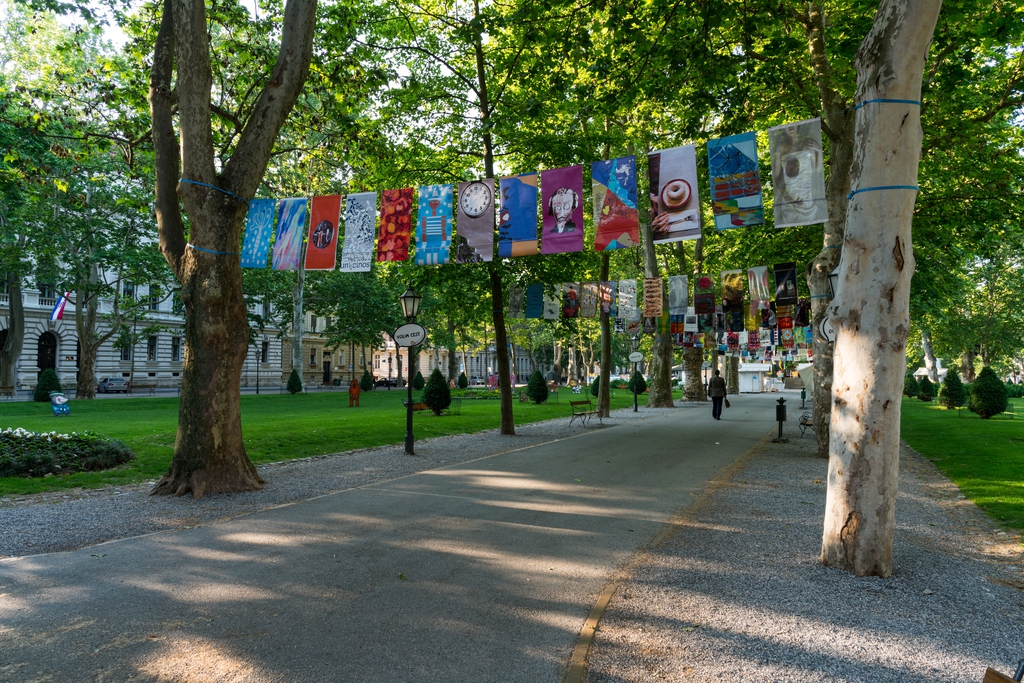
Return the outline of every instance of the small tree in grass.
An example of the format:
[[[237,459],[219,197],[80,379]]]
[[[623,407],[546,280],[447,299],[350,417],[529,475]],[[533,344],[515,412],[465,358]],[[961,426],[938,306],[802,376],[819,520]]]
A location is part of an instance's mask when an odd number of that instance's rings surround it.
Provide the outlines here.
[[[422,372],[417,371],[413,381],[413,388],[416,390],[422,390],[425,385],[425,381],[421,373]]]
[[[990,367],[985,366],[972,384],[968,404],[970,410],[978,414],[983,418],[987,419],[994,415],[1004,412],[1007,402],[1006,387]]]
[[[528,382],[526,392],[528,397],[536,403],[539,404],[547,400],[548,396],[548,389],[542,375],[539,370],[535,370]]]
[[[63,391],[55,370],[51,369],[45,369],[42,373],[34,391],[34,401],[39,402],[50,402],[49,392],[56,392]]]
[[[595,377],[590,386],[590,394],[595,397],[599,397],[600,376]]]
[[[940,403],[948,409],[954,409],[963,405],[966,399],[966,391],[958,373],[955,368],[950,368],[947,373],[940,387],[938,395]]]
[[[642,394],[647,390],[647,384],[642,374],[638,371],[634,371],[627,385],[627,387],[631,393]]]
[[[297,370],[293,369],[292,370],[287,383],[287,389],[292,394],[300,393],[303,389],[303,384]]]
[[[373,379],[369,371],[370,370],[364,370],[364,373],[360,380],[360,389],[363,391],[371,391],[373,388]]]
[[[468,379],[466,376],[465,372],[461,372],[457,380],[457,386],[461,389],[466,389],[468,386]]]
[[[912,374],[907,374],[905,378],[903,394],[909,397],[918,396],[920,392],[919,385],[917,381]]]
[[[438,368],[435,367],[424,387],[422,401],[431,409],[435,415],[440,415],[442,411],[449,407],[452,399],[450,387]]]
[[[919,384],[919,389],[918,398],[923,401],[931,401],[935,396],[935,388],[931,381],[927,377],[923,377]]]

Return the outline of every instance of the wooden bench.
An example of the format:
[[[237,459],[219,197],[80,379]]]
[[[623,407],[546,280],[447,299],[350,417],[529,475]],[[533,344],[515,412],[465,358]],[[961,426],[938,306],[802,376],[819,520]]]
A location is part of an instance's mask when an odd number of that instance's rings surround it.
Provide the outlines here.
[[[583,426],[586,426],[588,422],[597,412],[594,408],[592,401],[588,399],[584,401],[570,401],[570,405],[572,412],[570,420],[570,427],[575,420],[579,419]],[[599,422],[602,420],[599,415]]]
[[[812,419],[812,414],[809,412],[805,412],[801,414],[798,425],[800,430],[801,438],[808,429],[814,433],[814,427]]]
[[[150,383],[148,384],[130,384],[127,393],[132,394],[139,392],[144,392],[150,395],[155,395],[155,391],[158,386],[154,383]]]
[[[4,396],[13,399],[15,398],[15,386],[0,386],[0,396]]]
[[[1008,676],[998,672],[991,668],[987,668],[984,678],[982,683],[1013,683],[1021,681],[1024,676],[1024,660],[1021,660],[1013,677]]]

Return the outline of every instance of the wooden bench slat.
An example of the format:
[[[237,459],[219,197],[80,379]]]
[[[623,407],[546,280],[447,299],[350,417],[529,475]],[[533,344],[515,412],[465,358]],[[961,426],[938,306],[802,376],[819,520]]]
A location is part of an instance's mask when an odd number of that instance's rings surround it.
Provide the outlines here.
[[[991,668],[987,668],[984,678],[982,683],[1015,683],[1015,679],[996,671]]]

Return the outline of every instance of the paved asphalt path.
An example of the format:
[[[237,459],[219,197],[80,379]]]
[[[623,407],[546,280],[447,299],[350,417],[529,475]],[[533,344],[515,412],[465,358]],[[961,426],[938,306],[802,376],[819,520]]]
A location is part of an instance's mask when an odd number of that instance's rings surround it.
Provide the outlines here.
[[[621,565],[712,479],[767,434],[774,421],[774,395],[736,396],[721,422],[712,421],[710,405],[661,411],[655,417],[615,427],[593,428],[564,439],[370,485],[184,531],[153,534],[83,549],[0,562],[0,681],[284,681],[423,682],[487,681],[558,682],[593,602]]]

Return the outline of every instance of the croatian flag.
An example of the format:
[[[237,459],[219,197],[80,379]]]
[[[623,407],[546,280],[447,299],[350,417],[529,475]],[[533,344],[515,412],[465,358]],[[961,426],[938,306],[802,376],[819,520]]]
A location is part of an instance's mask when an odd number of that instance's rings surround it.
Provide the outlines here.
[[[52,310],[50,316],[50,321],[54,321],[61,320],[63,316],[70,292],[65,292],[63,296],[59,297]]]

